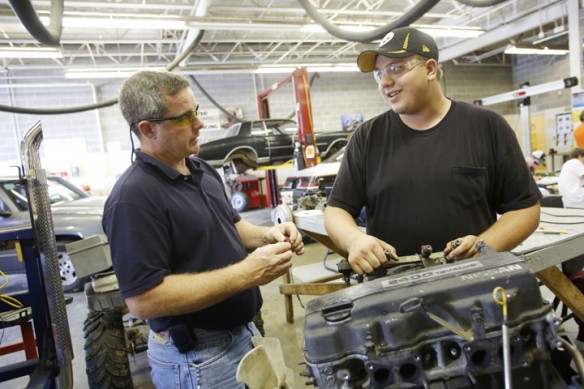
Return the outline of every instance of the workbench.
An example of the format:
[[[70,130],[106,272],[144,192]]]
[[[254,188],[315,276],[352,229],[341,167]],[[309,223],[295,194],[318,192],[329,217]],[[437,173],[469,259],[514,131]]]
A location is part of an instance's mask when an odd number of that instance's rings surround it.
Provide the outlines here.
[[[511,251],[524,259],[541,282],[547,286],[562,302],[572,310],[577,317],[584,320],[584,296],[557,266],[571,259],[584,255],[584,209],[551,208],[541,207],[540,227],[521,244]],[[280,285],[280,291],[285,297],[286,318],[289,323],[293,323],[293,314],[292,295],[304,294],[315,295],[323,295],[346,287],[341,283],[330,283],[330,281],[342,278],[341,274],[328,276],[305,284],[291,284],[291,276],[289,272],[284,277],[284,284]],[[299,230],[336,253],[342,253],[328,236],[324,224],[324,213],[320,210],[298,211],[293,214],[295,224]]]

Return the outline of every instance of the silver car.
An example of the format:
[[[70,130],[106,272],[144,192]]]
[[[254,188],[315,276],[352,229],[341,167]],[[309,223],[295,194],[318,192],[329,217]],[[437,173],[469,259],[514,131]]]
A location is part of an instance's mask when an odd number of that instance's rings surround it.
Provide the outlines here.
[[[63,283],[63,291],[68,292],[81,291],[87,279],[78,277],[65,248],[66,243],[99,234],[104,234],[101,222],[105,197],[95,197],[61,177],[48,177],[48,187],[59,260],[60,273]],[[0,177],[0,228],[30,225],[30,220],[26,184],[22,182],[16,177]],[[18,261],[15,250],[1,250],[0,255],[0,270],[7,274],[25,273],[24,263]]]

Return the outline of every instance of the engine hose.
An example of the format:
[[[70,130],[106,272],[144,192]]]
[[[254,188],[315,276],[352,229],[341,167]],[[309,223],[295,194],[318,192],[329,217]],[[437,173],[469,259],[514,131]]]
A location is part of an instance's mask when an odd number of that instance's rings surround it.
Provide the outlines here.
[[[561,337],[556,338],[562,343],[563,347],[570,353],[573,358],[581,380],[584,382],[584,358],[582,354],[577,348],[567,341]]]
[[[315,7],[313,7],[309,0],[297,0],[300,5],[304,8],[306,12],[314,21],[325,29],[329,33],[337,38],[353,42],[368,43],[377,39],[381,39],[389,32],[393,29],[409,25],[421,17],[439,2],[439,0],[421,0],[414,6],[397,20],[385,26],[380,27],[370,31],[357,33],[348,31],[338,27],[332,23],[325,17],[322,16]]]
[[[118,98],[114,98],[106,101],[88,105],[75,107],[51,109],[16,107],[0,105],[0,112],[5,112],[25,114],[52,115],[57,114],[66,114],[82,112],[106,107],[114,105],[118,103]],[[193,42],[185,50],[185,51],[165,68],[168,71],[174,70],[182,60],[188,56],[191,52],[200,42],[203,37],[205,31],[201,30]],[[18,0],[10,0],[18,3]]]
[[[15,13],[18,17],[25,28],[35,39],[41,43],[52,46],[58,45],[60,40],[62,29],[62,22],[64,7],[64,0],[51,0],[50,20],[48,28],[43,25],[32,5],[30,0],[9,0],[10,5]]]
[[[238,122],[239,122],[243,121],[241,119],[232,114],[221,106],[218,102],[211,97],[208,93],[196,79],[193,75],[190,75],[191,80],[196,84],[199,89],[207,98],[213,104],[226,115],[230,118]]]
[[[508,0],[457,0],[458,2],[463,4],[466,5],[474,7],[487,7],[499,4]]]

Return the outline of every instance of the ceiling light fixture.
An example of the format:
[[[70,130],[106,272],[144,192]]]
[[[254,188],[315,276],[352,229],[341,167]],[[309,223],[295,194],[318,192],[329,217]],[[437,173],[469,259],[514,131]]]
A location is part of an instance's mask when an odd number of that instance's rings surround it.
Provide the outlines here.
[[[412,26],[434,37],[462,38],[475,38],[480,36],[485,33],[484,29],[478,27],[464,26],[466,27],[458,26],[444,26],[422,25],[417,25],[412,25]]]
[[[568,50],[556,49],[542,48],[544,49],[521,47],[516,47],[515,45],[511,45],[506,48],[504,52],[505,54],[524,55],[564,55],[568,54]]]
[[[50,48],[40,48],[30,47],[26,48],[10,47],[4,47],[0,49],[0,58],[63,58],[62,54],[59,50]]]
[[[485,31],[478,27],[445,26],[417,25],[411,25],[435,37],[444,37],[467,38],[475,38],[483,34]],[[344,25],[339,25],[338,27],[348,31],[361,32],[365,32],[370,31],[377,27],[370,26]],[[314,33],[326,33],[325,29],[321,26],[317,24],[306,24],[301,27],[301,32]]]
[[[291,73],[298,68],[302,67],[306,68],[308,72],[358,72],[359,70],[356,64],[350,63],[331,64],[329,63],[315,63],[311,64],[305,64],[267,65],[261,66],[252,73],[261,74],[283,73],[281,74]]]
[[[539,44],[549,40],[557,38],[564,35],[566,35],[570,32],[567,30],[566,30],[546,36],[545,35],[539,39],[533,41],[533,45],[539,45]]]
[[[124,17],[126,18],[115,18],[111,16],[97,17],[76,17],[68,16],[64,17],[62,23],[63,27],[89,28],[108,29],[114,28],[125,29],[150,29],[154,30],[161,29],[186,29],[186,24],[184,20],[173,18],[166,18],[159,16],[148,18],[143,17],[139,18]],[[39,17],[44,25],[48,26],[49,22],[49,17]]]

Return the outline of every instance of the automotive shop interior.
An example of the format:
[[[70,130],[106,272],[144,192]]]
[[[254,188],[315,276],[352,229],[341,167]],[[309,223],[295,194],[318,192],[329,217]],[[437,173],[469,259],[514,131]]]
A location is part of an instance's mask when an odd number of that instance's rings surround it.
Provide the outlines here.
[[[272,389],[295,388],[584,388],[584,0],[343,0],[333,1],[301,0],[0,0],[0,388],[227,388]]]

